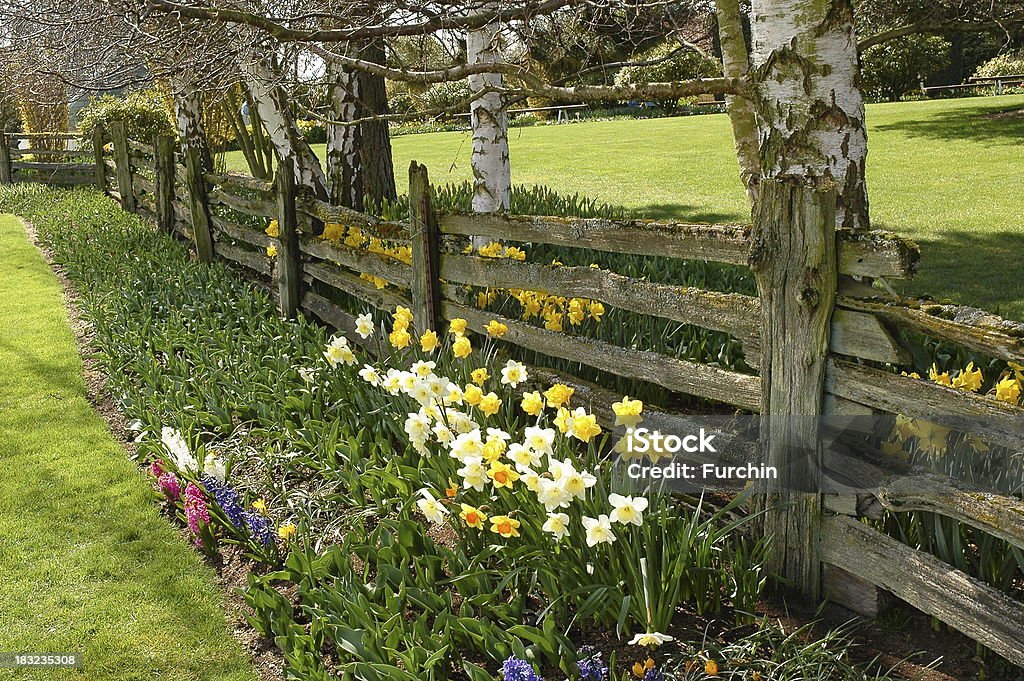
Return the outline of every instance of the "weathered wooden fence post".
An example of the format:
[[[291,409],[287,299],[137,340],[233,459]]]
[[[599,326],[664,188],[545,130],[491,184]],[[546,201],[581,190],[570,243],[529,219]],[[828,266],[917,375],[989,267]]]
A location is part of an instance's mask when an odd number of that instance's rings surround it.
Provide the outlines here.
[[[0,184],[12,184],[12,173],[10,139],[5,132],[0,132]]]
[[[158,134],[153,138],[155,175],[154,182],[157,225],[160,230],[169,234],[174,232],[174,207],[175,171],[174,158],[175,138],[171,136]]]
[[[93,150],[95,166],[94,175],[96,187],[103,193],[107,193],[106,171],[104,153],[104,131],[102,126],[97,123],[93,128],[92,136]]]
[[[436,216],[431,205],[430,187],[427,168],[413,161],[410,166],[409,177],[409,194],[410,234],[413,265],[411,292],[414,318],[417,330],[422,333],[428,330],[436,330],[440,325],[439,235]]]
[[[820,492],[822,457],[819,435],[830,321],[837,287],[835,224],[836,197],[833,188],[821,189],[793,180],[764,180],[761,184],[749,263],[756,277],[762,310],[762,414],[761,437],[763,462],[778,469],[778,479],[768,482],[764,527],[774,540],[767,568],[786,579],[806,597],[818,600],[821,590],[820,531],[822,505]]]
[[[130,158],[127,136],[123,121],[112,121],[111,126],[111,134],[114,151],[114,158],[116,166],[116,176],[121,205],[124,210],[131,212],[136,212],[135,198],[131,175]]]
[[[214,250],[208,199],[207,182],[205,177],[201,150],[185,145],[183,150],[186,172],[186,183],[190,199],[190,209],[192,220],[192,228],[198,259],[202,262],[211,263],[214,258]]]
[[[300,302],[301,268],[298,235],[298,223],[296,209],[296,190],[294,170],[294,160],[287,158],[278,165],[275,181],[277,198],[278,225],[277,274],[279,293],[279,309],[282,316],[289,318],[294,318],[299,308]]]

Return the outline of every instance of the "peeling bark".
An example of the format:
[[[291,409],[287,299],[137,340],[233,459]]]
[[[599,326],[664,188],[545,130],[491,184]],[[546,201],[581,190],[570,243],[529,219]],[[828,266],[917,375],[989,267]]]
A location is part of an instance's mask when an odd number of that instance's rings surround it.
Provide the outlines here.
[[[361,126],[331,123],[327,131],[327,184],[331,202],[356,210],[363,210],[363,200],[362,161],[360,157]],[[332,116],[335,121],[353,121],[359,117],[359,89],[360,79],[358,73],[334,63],[331,67],[330,79]]]
[[[247,83],[265,130],[279,160],[292,159],[296,184],[310,188],[317,198],[324,200],[328,198],[326,177],[318,159],[298,129],[287,100],[287,95],[279,84],[280,76],[276,68],[265,60],[253,60],[244,66]]]
[[[194,149],[199,152],[204,171],[210,172],[214,169],[212,156],[202,120],[202,109],[200,95],[193,90],[186,90],[174,95],[174,109],[177,128],[183,150]]]
[[[473,144],[471,162],[474,178],[473,211],[478,212],[506,211],[510,208],[511,178],[507,131],[508,121],[503,95],[498,92],[488,92],[473,100],[470,107]],[[492,22],[482,28],[467,32],[467,55],[469,64],[500,62],[500,23]],[[469,84],[471,91],[476,92],[489,88],[502,88],[503,78],[500,73],[470,75]]]
[[[797,178],[819,186],[834,185],[837,193],[837,227],[869,228],[868,205],[864,174],[867,145],[864,104],[859,89],[859,72],[851,0],[752,0],[753,57],[755,68],[762,177],[774,179]]]
[[[727,107],[733,133],[735,147],[740,168],[740,175],[752,207],[757,204],[761,171],[758,144],[758,128],[753,101],[749,97],[726,95]],[[738,0],[716,0],[718,28],[722,54],[723,74],[726,78],[744,79],[748,77],[750,67],[748,51],[744,35],[742,18]]]

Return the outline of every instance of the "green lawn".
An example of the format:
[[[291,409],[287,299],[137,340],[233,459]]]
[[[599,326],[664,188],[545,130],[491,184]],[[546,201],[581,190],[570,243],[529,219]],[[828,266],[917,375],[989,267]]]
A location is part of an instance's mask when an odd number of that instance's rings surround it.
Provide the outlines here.
[[[36,249],[28,242],[23,225],[11,216],[0,216],[0,239],[5,273],[0,285],[0,529],[0,564],[5,569],[0,585],[0,652],[84,652],[85,670],[66,672],[37,672],[34,678],[72,677],[93,679],[236,680],[256,678],[244,652],[229,632],[221,606],[222,595],[199,556],[159,514],[143,476],[87,401],[81,362],[67,321],[59,285]],[[29,678],[5,668],[0,677]]]
[[[923,249],[924,269],[908,290],[979,306],[1024,320],[1024,277],[1019,276],[1024,245],[1024,118],[986,119],[988,113],[1024,106],[1024,95],[872,105],[868,106],[869,142],[868,179],[874,224],[917,240]],[[563,192],[577,192],[607,202],[625,206],[641,216],[711,221],[747,219],[747,207],[739,181],[729,126],[724,114],[642,121],[624,120],[516,129],[511,132],[512,177],[517,184],[541,183]],[[463,132],[395,137],[393,144],[400,191],[404,190],[406,169],[412,158],[428,165],[433,183],[469,180],[470,138]],[[245,170],[241,155],[232,154],[228,164],[235,170]]]

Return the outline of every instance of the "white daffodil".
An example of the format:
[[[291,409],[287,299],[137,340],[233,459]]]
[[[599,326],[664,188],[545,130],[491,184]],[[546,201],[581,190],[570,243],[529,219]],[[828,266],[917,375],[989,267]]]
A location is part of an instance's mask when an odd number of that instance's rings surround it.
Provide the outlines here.
[[[528,373],[524,365],[513,360],[509,360],[501,371],[502,378],[500,382],[506,385],[510,385],[513,389],[517,388],[519,384],[525,382],[528,377]]]
[[[553,452],[553,444],[555,437],[555,429],[530,426],[525,429],[524,434],[524,445],[540,456],[551,455]]]
[[[537,481],[536,485],[537,487],[536,492],[538,501],[545,506],[546,511],[551,512],[558,508],[568,508],[572,499],[571,495],[567,493],[561,485],[550,479],[541,477]]]
[[[174,462],[177,469],[182,472],[194,472],[198,471],[199,465],[196,459],[191,453],[187,444],[179,431],[169,427],[163,427],[161,431],[161,442]]]
[[[405,431],[412,442],[425,442],[429,437],[431,433],[431,423],[430,419],[419,413],[409,413],[404,425]]]
[[[355,331],[361,338],[366,339],[373,335],[374,331],[374,325],[372,317],[370,313],[360,314],[356,319]]]
[[[204,472],[223,484],[227,476],[227,471],[225,462],[220,458],[209,452],[205,458],[203,468]]]
[[[381,382],[381,377],[376,368],[368,364],[364,364],[364,366],[358,373],[359,377],[371,385],[378,386]]]
[[[347,338],[343,336],[334,336],[327,345],[323,354],[330,366],[334,367],[341,363],[348,363],[349,357],[354,363],[354,355],[349,346]]]
[[[487,467],[484,466],[482,457],[470,457],[463,461],[464,466],[457,471],[458,475],[463,478],[463,484],[466,489],[472,488],[481,493],[490,482],[487,472]]]
[[[308,385],[311,385],[316,379],[318,372],[318,370],[314,368],[307,368],[303,367],[298,369],[298,372],[303,381]]]
[[[540,463],[541,459],[540,455],[535,451],[520,443],[513,443],[508,448],[506,455],[507,458],[515,463],[518,470],[521,472],[529,471]]]
[[[552,534],[556,540],[560,540],[570,534],[568,526],[569,520],[569,516],[564,513],[548,513],[547,519],[542,526],[542,530]]]
[[[431,523],[440,524],[444,522],[446,517],[449,513],[447,509],[433,496],[429,490],[425,488],[418,491],[422,498],[416,502],[420,511]]]
[[[672,636],[654,632],[638,633],[629,641],[629,645],[637,645],[645,647],[657,647],[667,642],[674,640]]]
[[[410,368],[410,372],[421,378],[426,378],[432,375],[433,371],[436,367],[436,363],[433,361],[422,361],[422,360],[414,363]]]
[[[457,383],[449,382],[447,386],[447,394],[443,397],[447,403],[455,405],[462,405],[464,401],[464,396],[462,388]]]
[[[425,380],[417,379],[408,393],[409,397],[410,397],[421,405],[429,404],[433,398],[430,387],[430,383]]]
[[[382,382],[382,385],[385,390],[392,395],[397,395],[401,390],[401,372],[391,367],[387,372],[385,377]]]
[[[636,498],[623,496],[615,493],[611,493],[608,498],[613,507],[610,517],[611,521],[623,524],[633,524],[639,526],[643,525],[643,519],[642,515],[643,511],[647,509],[649,502],[647,498],[641,497]]]
[[[586,543],[590,548],[600,543],[613,543],[617,538],[612,530],[611,523],[607,515],[601,514],[597,519],[585,516],[582,519],[582,523],[586,531]]]
[[[468,432],[459,434],[452,443],[450,450],[451,456],[465,463],[471,458],[483,458],[483,449],[484,445],[479,430],[473,430]]]
[[[537,472],[530,469],[521,470],[520,480],[529,491],[537,494],[539,489],[540,481],[543,480]]]

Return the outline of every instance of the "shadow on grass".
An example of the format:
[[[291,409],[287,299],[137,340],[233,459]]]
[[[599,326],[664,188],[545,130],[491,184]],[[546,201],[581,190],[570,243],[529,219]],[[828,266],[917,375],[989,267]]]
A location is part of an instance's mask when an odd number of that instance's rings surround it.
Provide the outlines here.
[[[646,219],[665,220],[706,223],[726,223],[749,222],[751,217],[740,212],[720,212],[710,211],[702,207],[676,203],[656,203],[633,207],[629,209],[629,214],[633,217]]]
[[[964,140],[995,145],[1019,145],[1024,143],[1024,104],[993,103],[992,104],[947,110],[922,117],[873,126],[874,130],[900,133],[910,138],[923,137],[940,140]]]
[[[1024,277],[1022,273],[1022,254],[1024,250],[1024,224],[1020,232],[1005,231],[988,233],[968,232],[947,232],[934,238],[916,239],[922,251],[921,269],[915,279],[900,286],[909,295],[928,295],[938,300],[946,300],[983,309],[1017,321],[1024,321]]]

